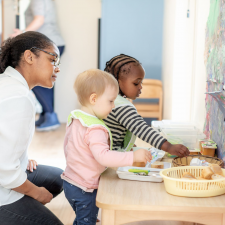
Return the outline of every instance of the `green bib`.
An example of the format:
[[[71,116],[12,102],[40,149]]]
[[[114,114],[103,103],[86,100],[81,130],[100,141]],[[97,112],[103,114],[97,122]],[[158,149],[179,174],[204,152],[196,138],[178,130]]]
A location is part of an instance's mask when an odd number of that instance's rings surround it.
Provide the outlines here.
[[[71,124],[73,119],[78,119],[84,127],[92,127],[98,125],[102,126],[103,127],[108,131],[110,139],[110,150],[112,150],[113,142],[112,135],[110,130],[105,124],[103,121],[104,120],[99,119],[96,117],[88,114],[80,110],[75,110],[70,113],[70,114],[67,121],[67,126],[71,126],[69,125]]]
[[[127,130],[126,134],[124,138],[123,147],[118,150],[119,151],[121,151],[125,152],[126,151],[130,151],[132,148],[135,142],[136,138],[136,137],[133,133],[128,130]],[[123,106],[127,106],[127,105],[131,106],[135,108],[135,107],[130,101],[125,98],[121,97],[123,96],[118,95],[115,101],[115,108],[117,108]]]

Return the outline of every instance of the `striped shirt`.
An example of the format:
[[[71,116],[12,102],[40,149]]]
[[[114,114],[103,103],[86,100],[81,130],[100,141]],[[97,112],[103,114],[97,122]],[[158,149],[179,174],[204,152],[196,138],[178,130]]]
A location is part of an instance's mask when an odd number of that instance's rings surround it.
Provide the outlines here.
[[[113,150],[117,150],[123,146],[123,144],[124,138],[128,129],[131,132],[136,136],[142,140],[148,143],[154,147],[160,150],[162,145],[166,140],[164,137],[159,134],[159,132],[149,126],[144,120],[137,112],[137,111],[133,106],[127,105],[125,106],[118,107],[112,110],[112,111],[104,121],[111,131],[113,139]]]

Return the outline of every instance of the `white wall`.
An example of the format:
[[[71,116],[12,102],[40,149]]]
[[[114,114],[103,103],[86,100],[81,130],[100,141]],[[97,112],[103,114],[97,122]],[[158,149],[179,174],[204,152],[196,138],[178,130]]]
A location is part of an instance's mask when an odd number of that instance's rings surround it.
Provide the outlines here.
[[[98,24],[98,20],[101,16],[101,0],[56,0],[58,15],[58,21],[61,33],[66,43],[66,49],[61,61],[61,72],[58,76],[55,86],[55,110],[58,114],[60,122],[65,122],[70,112],[71,111],[79,106],[73,87],[76,76],[80,73],[91,68],[97,68],[97,62]]]
[[[175,25],[175,21],[176,17],[175,18],[176,6],[176,0],[168,0],[164,1],[164,15],[163,42],[163,50],[162,71],[162,78],[164,95],[163,96],[163,118],[166,119],[171,119],[172,117],[172,90],[173,86],[172,79],[173,75],[174,49]]]
[[[17,14],[16,7],[16,1],[14,0],[4,0],[4,39],[7,39],[13,32],[14,27],[15,29],[16,23],[16,12]],[[31,0],[20,0],[20,29],[25,29],[25,22],[24,13],[30,1]]]
[[[190,11],[191,13],[189,18],[187,18],[188,0],[169,0],[165,2],[164,27],[163,72],[164,100],[164,119],[183,120],[190,120],[190,116],[191,98],[192,76],[192,62],[193,52],[194,30],[194,26],[195,14],[194,12],[195,0],[190,0]]]
[[[30,0],[20,0],[20,29],[23,30],[26,28],[25,25],[25,18],[24,14],[30,2]]]
[[[210,4],[210,0],[198,0],[196,3],[196,13],[195,36],[195,43],[194,50],[195,48],[194,57],[194,63],[193,67],[194,79],[193,86],[192,91],[193,89],[192,104],[192,110],[191,119],[196,123],[197,123],[200,129],[203,129],[206,114],[205,103],[205,94],[204,94],[206,90],[206,68],[204,62],[205,40],[205,33],[206,25],[209,13]]]
[[[2,32],[2,0],[0,0],[0,35]]]
[[[195,122],[198,127],[202,130],[205,117],[205,113],[204,98],[206,75],[205,71],[204,58],[205,32],[206,23],[209,11],[209,4],[210,0],[190,0],[190,17],[187,19],[188,0],[167,0],[165,2],[164,25],[163,59],[163,74],[164,96],[164,110],[163,119],[183,120],[191,120]]]
[[[8,38],[11,33],[12,35],[13,29],[14,29],[16,24],[15,20],[16,10],[15,5],[15,1],[11,0],[4,0],[4,39],[6,39]]]

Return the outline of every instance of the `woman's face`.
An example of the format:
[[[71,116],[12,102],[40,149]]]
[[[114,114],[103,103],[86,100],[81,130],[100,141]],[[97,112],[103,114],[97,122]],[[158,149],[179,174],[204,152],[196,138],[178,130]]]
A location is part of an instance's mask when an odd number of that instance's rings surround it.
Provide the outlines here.
[[[57,73],[61,71],[60,70],[59,67],[55,66],[54,65],[54,61],[56,57],[49,54],[45,52],[41,51],[39,51],[39,56],[35,58],[34,66],[35,68],[36,86],[40,86],[48,88],[52,88],[57,77]],[[58,55],[60,54],[58,49],[57,46],[53,45],[45,49],[42,50]]]

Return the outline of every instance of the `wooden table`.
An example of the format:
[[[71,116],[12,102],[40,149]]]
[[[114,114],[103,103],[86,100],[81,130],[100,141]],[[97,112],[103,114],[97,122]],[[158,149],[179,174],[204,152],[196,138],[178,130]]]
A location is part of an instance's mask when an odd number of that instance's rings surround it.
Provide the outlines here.
[[[173,196],[166,192],[163,183],[159,183],[143,182],[124,180],[119,179],[116,173],[116,169],[108,168],[101,177],[96,201],[98,207],[102,209],[102,225],[118,225],[136,221],[157,220],[166,220],[192,222],[209,225],[225,225],[225,195],[208,198],[188,198]]]

